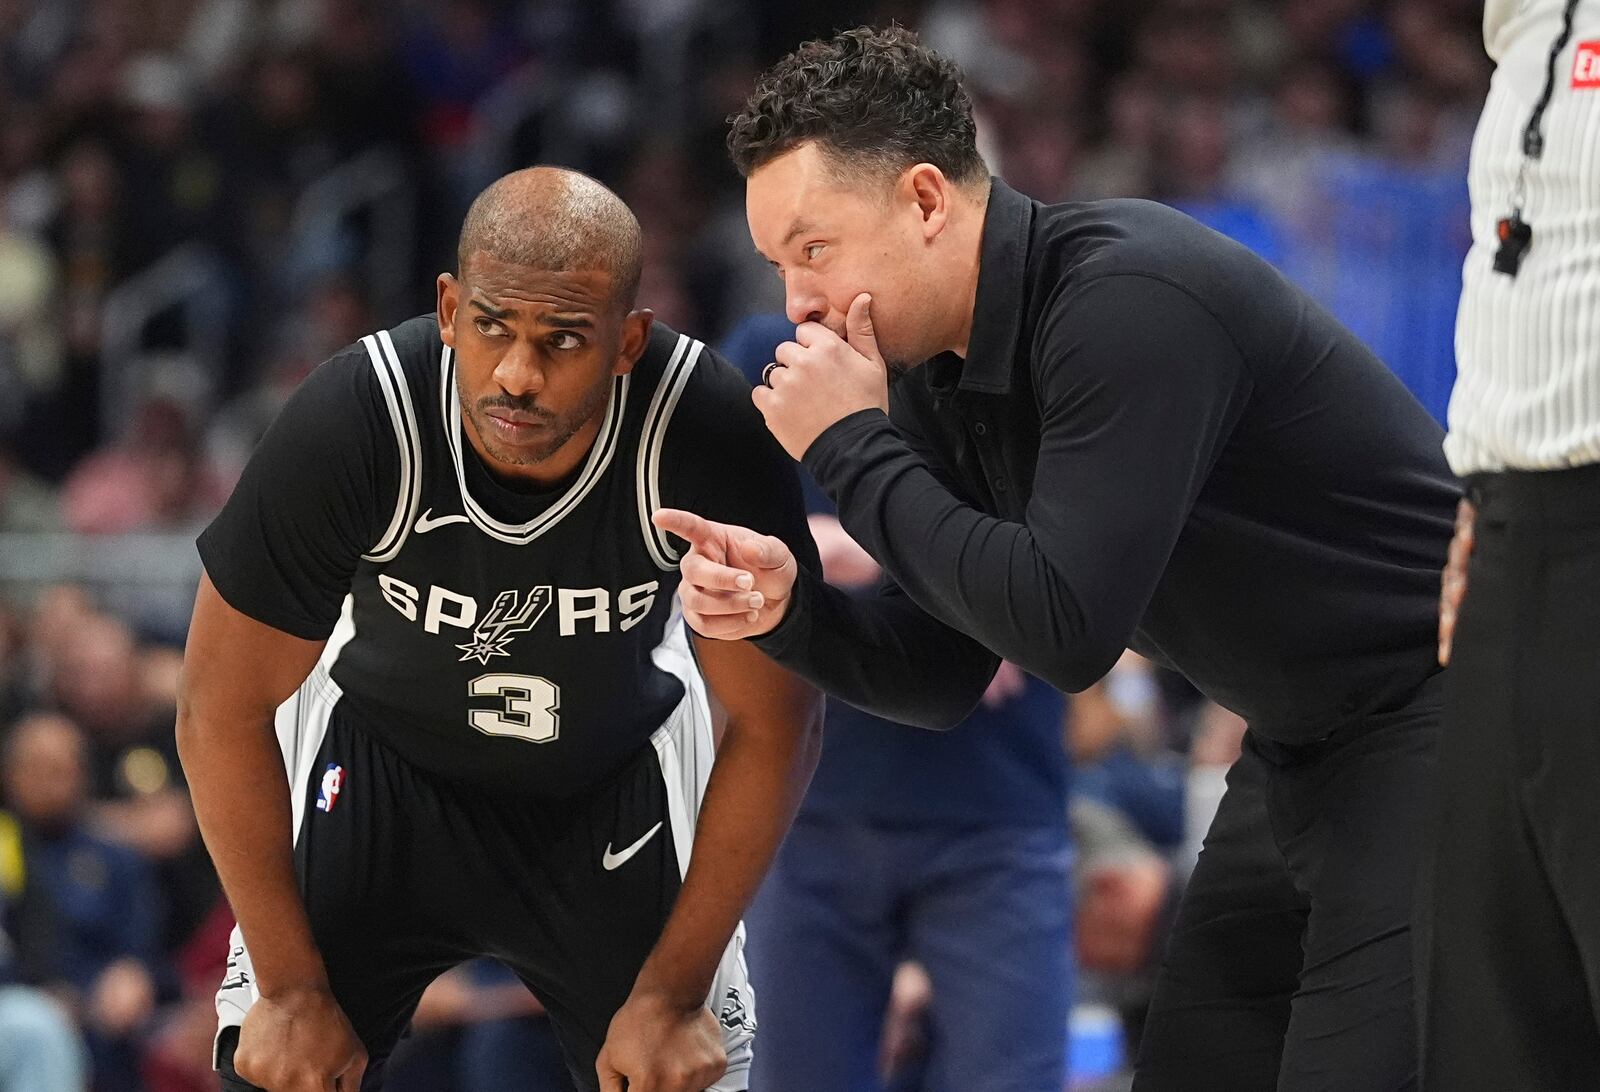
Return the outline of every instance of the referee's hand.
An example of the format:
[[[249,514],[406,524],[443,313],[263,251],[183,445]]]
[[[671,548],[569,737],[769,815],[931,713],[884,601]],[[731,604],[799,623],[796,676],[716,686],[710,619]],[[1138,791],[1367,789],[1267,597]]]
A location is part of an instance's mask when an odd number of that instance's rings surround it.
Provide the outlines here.
[[[762,635],[774,629],[785,615],[797,576],[797,565],[793,554],[781,540],[743,527],[713,522],[692,513],[663,508],[654,514],[654,525],[689,542],[690,548],[679,563],[682,580],[680,594],[685,616],[693,630],[706,638],[736,640]]]
[[[1442,667],[1449,664],[1456,621],[1467,590],[1467,576],[1470,557],[1473,550],[1476,512],[1470,501],[1463,499],[1459,502],[1455,525],[1455,532],[1449,548],[1446,566],[1441,575],[1438,638],[1438,661]]]
[[[327,989],[306,987],[262,996],[247,1010],[233,1062],[237,1076],[269,1092],[359,1092],[368,1061],[366,1051],[341,1008]]]

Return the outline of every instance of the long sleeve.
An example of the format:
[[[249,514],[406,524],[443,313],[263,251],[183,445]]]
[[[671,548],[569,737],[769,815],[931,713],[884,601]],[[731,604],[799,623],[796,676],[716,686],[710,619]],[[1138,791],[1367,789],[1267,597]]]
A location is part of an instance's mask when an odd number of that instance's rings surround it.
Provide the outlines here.
[[[950,729],[963,721],[975,709],[1000,661],[982,645],[928,614],[887,579],[876,596],[854,597],[801,568],[790,609],[780,627],[754,642],[780,663],[841,700],[885,719],[925,728]]]
[[[915,432],[904,435],[879,411],[862,411],[832,426],[806,453],[805,464],[836,502],[844,525],[925,614],[1065,691],[1079,691],[1103,676],[1132,637],[1201,488],[1246,400],[1250,384],[1241,353],[1212,314],[1184,290],[1150,276],[1102,276],[1057,302],[1041,323],[1034,347],[1041,433],[1033,492],[1023,523],[997,519],[959,498],[914,450]],[[945,677],[946,665],[917,660],[935,651],[933,629],[888,597],[853,615],[813,592],[795,622],[831,632],[804,637],[817,679],[832,690],[840,663],[858,659],[880,692],[906,687],[909,678],[949,696],[957,681]]]

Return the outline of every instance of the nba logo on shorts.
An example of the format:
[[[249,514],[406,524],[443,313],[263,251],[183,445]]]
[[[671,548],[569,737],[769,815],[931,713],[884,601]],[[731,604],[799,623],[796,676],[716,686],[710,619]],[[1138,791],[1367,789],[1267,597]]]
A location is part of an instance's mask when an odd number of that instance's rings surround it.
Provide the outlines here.
[[[342,765],[334,763],[329,763],[322,777],[316,802],[316,809],[330,813],[342,789],[343,775]]]

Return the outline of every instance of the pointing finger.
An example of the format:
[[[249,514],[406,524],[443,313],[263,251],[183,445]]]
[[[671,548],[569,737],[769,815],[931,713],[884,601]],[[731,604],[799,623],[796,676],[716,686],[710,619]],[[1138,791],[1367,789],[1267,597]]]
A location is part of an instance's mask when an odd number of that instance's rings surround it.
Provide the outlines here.
[[[674,534],[697,546],[711,543],[719,537],[719,526],[693,513],[677,509],[661,508],[653,514],[652,521],[658,529]]]

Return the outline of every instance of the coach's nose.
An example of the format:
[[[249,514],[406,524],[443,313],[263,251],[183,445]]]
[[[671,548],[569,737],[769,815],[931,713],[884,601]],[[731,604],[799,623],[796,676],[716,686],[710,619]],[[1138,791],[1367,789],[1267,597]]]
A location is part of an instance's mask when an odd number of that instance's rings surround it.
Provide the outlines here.
[[[809,321],[823,321],[829,310],[827,299],[816,287],[811,279],[795,272],[786,279],[786,314],[789,320],[797,325]]]

